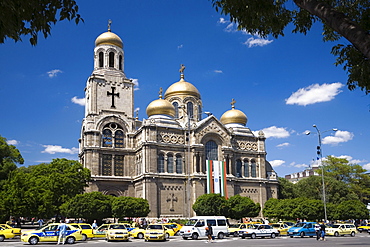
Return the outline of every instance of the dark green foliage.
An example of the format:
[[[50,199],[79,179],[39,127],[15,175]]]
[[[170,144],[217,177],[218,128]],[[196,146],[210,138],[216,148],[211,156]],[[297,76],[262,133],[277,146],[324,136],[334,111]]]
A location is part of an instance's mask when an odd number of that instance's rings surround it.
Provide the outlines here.
[[[196,202],[194,203],[192,207],[194,211],[195,211],[197,215],[208,216],[224,216],[229,215],[229,207],[227,201],[224,197],[219,194],[204,194],[197,198]]]
[[[278,193],[278,198],[281,199],[291,199],[295,198],[294,184],[287,180],[287,179],[280,177],[278,177],[279,184]]]
[[[115,197],[112,201],[112,211],[113,217],[117,218],[132,217],[145,217],[149,214],[150,210],[149,208],[149,204],[147,200],[142,198],[128,197]]]
[[[364,204],[357,200],[353,200],[349,201],[344,201],[339,204],[336,208],[335,214],[335,218],[340,219],[346,220],[353,219],[367,219],[369,216],[368,210]]]
[[[240,219],[246,217],[254,217],[258,216],[259,212],[260,212],[261,208],[259,203],[254,203],[253,200],[247,197],[243,197],[239,195],[234,195],[236,196],[233,196],[228,199],[229,209],[229,213],[228,217],[232,218],[233,219]]]
[[[1,136],[0,137],[0,190],[4,180],[8,179],[9,174],[14,170],[17,168],[17,164],[23,164],[24,161],[18,149],[13,145],[8,145],[5,138]]]
[[[83,20],[78,13],[78,7],[75,0],[0,0],[0,43],[4,43],[5,39],[9,38],[15,41],[21,41],[23,36],[31,35],[30,42],[33,46],[37,44],[38,33],[42,33],[45,39],[51,34],[51,27],[59,21],[66,20],[74,20],[76,24]]]

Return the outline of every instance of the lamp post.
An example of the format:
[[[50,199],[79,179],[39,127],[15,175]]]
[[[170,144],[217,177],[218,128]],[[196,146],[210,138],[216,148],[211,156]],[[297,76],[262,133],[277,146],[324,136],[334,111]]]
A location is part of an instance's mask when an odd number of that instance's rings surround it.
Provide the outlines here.
[[[323,157],[322,154],[322,150],[321,145],[322,147],[321,133],[317,126],[314,123],[313,127],[316,129],[318,136],[318,140],[317,153],[319,157],[321,169],[322,171],[322,188],[323,198],[324,212],[324,216],[325,224],[327,221],[327,217],[326,198],[326,194],[324,176],[324,170],[322,162]],[[333,128],[333,129],[325,131],[322,133],[326,132],[331,131],[337,131],[337,129]],[[306,131],[306,135],[308,135],[310,134],[309,130],[307,133]]]

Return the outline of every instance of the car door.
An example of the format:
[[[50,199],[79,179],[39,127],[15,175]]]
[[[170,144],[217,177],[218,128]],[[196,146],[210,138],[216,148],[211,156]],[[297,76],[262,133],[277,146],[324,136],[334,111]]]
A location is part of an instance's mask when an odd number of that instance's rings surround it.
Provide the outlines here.
[[[58,225],[49,225],[43,229],[43,237],[40,238],[40,241],[57,241],[58,237],[58,230],[57,232]]]
[[[267,236],[268,232],[267,234],[267,228],[266,230],[267,225],[259,225],[257,231],[256,230],[256,235],[260,237],[264,237]]]

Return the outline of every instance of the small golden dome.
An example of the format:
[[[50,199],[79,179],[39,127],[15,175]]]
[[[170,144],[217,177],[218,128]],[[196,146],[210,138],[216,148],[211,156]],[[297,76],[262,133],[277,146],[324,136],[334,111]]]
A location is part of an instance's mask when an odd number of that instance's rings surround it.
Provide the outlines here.
[[[160,88],[159,97],[159,99],[152,101],[148,106],[146,110],[148,117],[155,115],[165,115],[173,117],[175,116],[175,108],[169,101],[162,99],[162,88]]]
[[[165,94],[165,98],[171,97],[177,95],[185,95],[194,96],[198,98],[200,98],[200,94],[198,90],[195,86],[190,83],[185,81],[184,79],[184,75],[182,73],[180,81],[177,82],[173,84],[166,90]]]
[[[114,45],[120,47],[122,50],[123,46],[123,43],[120,37],[114,33],[109,30],[109,31],[106,32],[99,35],[95,41],[95,46],[102,45]]]
[[[242,111],[235,109],[234,110],[235,106],[234,107],[235,102],[233,98],[231,105],[232,103],[232,109],[227,111],[222,115],[220,120],[222,124],[226,125],[227,124],[241,124],[245,126],[247,122],[247,117]]]

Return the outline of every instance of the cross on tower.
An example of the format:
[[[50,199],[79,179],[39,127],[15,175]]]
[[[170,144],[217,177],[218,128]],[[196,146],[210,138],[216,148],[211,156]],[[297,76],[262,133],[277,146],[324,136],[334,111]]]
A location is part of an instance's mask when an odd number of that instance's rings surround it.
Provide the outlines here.
[[[166,201],[169,202],[170,202],[170,211],[174,211],[174,202],[177,202],[178,200],[176,196],[175,197],[174,193],[170,193],[169,196],[168,196]]]
[[[107,91],[107,96],[112,96],[112,103],[111,108],[115,108],[114,99],[115,96],[119,97],[119,93],[114,93],[115,91],[115,87],[111,87],[112,91],[112,92]]]
[[[230,104],[232,105],[232,109],[236,108],[235,107],[235,104],[236,102],[233,98]]]

